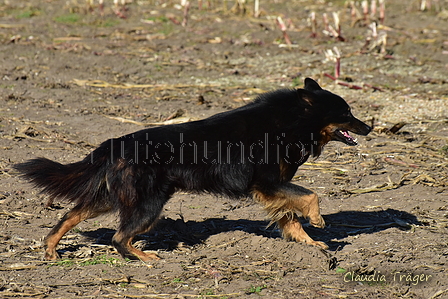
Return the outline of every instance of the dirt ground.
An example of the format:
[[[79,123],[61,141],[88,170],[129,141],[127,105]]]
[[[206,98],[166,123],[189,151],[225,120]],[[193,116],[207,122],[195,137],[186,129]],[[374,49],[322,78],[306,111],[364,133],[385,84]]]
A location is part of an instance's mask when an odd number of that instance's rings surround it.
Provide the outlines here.
[[[0,7],[0,297],[59,298],[292,298],[448,298],[448,11],[448,0],[426,2],[433,5],[420,10],[421,1],[386,1],[386,15],[382,26],[378,14],[352,18],[350,6],[343,1],[260,1],[259,17],[254,17],[253,0],[239,6],[233,1],[191,1],[186,26],[182,26],[184,10],[176,1],[136,1],[115,9],[112,0],[106,1],[102,12],[96,0],[90,8],[84,0],[1,1]],[[304,77],[313,77],[325,88],[344,97],[352,105],[355,116],[376,127],[368,137],[359,137],[359,147],[348,147],[340,143],[329,144],[319,159],[309,161],[299,169],[293,182],[318,192],[327,228],[304,227],[313,238],[330,244],[328,251],[282,239],[277,228],[269,226],[262,208],[250,199],[236,201],[205,195],[177,194],[166,206],[157,228],[136,238],[136,246],[157,253],[163,260],[146,263],[123,260],[109,243],[117,225],[115,214],[83,222],[64,237],[58,248],[62,260],[43,261],[42,239],[71,206],[61,201],[50,208],[45,207],[46,197],[17,176],[11,165],[40,155],[67,164],[81,159],[104,140],[151,126],[202,118],[243,105],[259,93],[284,87],[302,87]],[[327,14],[330,26],[335,27],[333,13],[338,11],[342,30],[339,37],[324,34],[323,12]],[[341,73],[338,83],[329,78],[336,68],[327,50],[337,51],[341,52]],[[278,15],[284,20],[292,44],[288,45],[276,21]],[[310,12],[316,15],[316,37],[311,33]],[[367,26],[377,20],[377,37]]]

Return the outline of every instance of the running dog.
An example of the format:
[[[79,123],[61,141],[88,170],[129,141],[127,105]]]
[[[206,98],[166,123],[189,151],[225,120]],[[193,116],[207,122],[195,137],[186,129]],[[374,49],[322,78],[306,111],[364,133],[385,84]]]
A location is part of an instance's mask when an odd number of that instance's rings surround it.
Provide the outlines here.
[[[178,190],[227,196],[236,199],[250,196],[263,205],[272,223],[277,223],[284,237],[327,249],[326,243],[313,240],[304,230],[296,213],[300,212],[315,227],[323,228],[325,223],[320,213],[318,197],[314,192],[290,182],[300,165],[312,156],[317,157],[329,141],[339,141],[352,146],[357,144],[357,140],[350,135],[348,131],[365,136],[371,131],[370,127],[352,115],[349,105],[341,97],[321,88],[314,80],[306,78],[303,89],[283,89],[263,94],[247,105],[197,121],[146,129],[104,142],[81,161],[65,165],[43,158],[37,158],[14,166],[22,175],[49,196],[51,203],[55,197],[75,203],[75,207],[68,212],[50,232],[45,240],[45,259],[52,260],[59,258],[55,248],[63,235],[82,221],[105,213],[119,212],[119,226],[112,239],[113,245],[124,258],[146,260],[158,259],[158,255],[145,253],[132,246],[133,237],[150,230],[155,224],[164,205]]]

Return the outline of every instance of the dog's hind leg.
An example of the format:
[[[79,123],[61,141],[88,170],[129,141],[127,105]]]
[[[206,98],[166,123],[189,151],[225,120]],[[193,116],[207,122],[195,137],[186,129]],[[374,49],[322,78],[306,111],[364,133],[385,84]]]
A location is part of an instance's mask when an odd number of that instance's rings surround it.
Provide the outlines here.
[[[119,227],[112,240],[113,245],[122,256],[133,260],[139,259],[145,262],[152,260],[156,260],[160,259],[156,254],[150,253],[146,253],[133,247],[131,242],[136,235],[149,231],[155,224],[158,219],[164,204],[168,198],[154,198],[154,197],[142,202],[137,206],[130,209],[120,210],[120,217],[121,221]]]
[[[82,221],[91,218],[93,218],[110,210],[110,207],[98,207],[96,208],[88,206],[77,205],[73,209],[66,213],[56,226],[52,229],[45,239],[44,241],[46,249],[44,258],[47,260],[54,260],[60,257],[56,251],[56,247],[63,236],[67,232],[78,224]]]
[[[301,212],[303,216],[309,220],[311,225],[322,228],[326,225],[320,213],[319,203],[317,195],[310,190],[290,183],[285,183],[276,192],[268,195],[256,189],[253,193],[254,198],[263,204],[268,213],[269,217],[273,220],[270,223],[277,222],[285,238],[305,243],[327,249],[328,247],[325,243],[318,241],[314,241],[304,230],[295,212]]]
[[[152,260],[158,260],[160,259],[156,254],[152,253],[146,253],[134,247],[133,247],[131,243],[135,235],[146,232],[154,225],[150,224],[146,226],[142,226],[137,230],[133,231],[125,230],[120,230],[115,233],[112,243],[117,250],[122,256],[123,258],[127,258],[133,260],[139,259],[145,262]]]

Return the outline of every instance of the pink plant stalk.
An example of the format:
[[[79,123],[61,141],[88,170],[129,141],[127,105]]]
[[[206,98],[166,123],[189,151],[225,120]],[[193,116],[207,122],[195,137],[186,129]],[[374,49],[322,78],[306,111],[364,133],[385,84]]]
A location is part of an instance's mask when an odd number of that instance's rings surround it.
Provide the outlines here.
[[[340,76],[341,62],[341,54],[338,48],[336,47],[334,47],[336,61],[335,62],[335,77],[337,80]]]
[[[325,73],[323,74],[324,76],[329,78],[339,85],[349,87],[347,88],[359,90],[364,88],[365,87],[373,89],[375,91],[384,91],[383,89],[366,83],[363,84],[363,86],[353,84],[338,80],[340,78],[341,70],[341,54],[338,48],[334,46],[333,50],[329,49],[329,50],[324,51],[326,57],[325,61],[333,61],[335,64],[335,70],[334,75],[328,74],[330,73]]]
[[[351,11],[350,15],[351,15],[352,24],[354,24],[357,20],[357,10],[353,1],[350,2],[351,7]]]
[[[382,55],[386,55],[387,51],[386,49],[387,43],[387,33],[383,32],[383,34],[381,34],[379,40],[380,38],[381,46],[380,52]]]
[[[259,4],[259,0],[255,0],[254,7],[254,17],[257,18],[260,16]]]
[[[364,86],[370,88],[371,88],[375,91],[379,91],[383,92],[385,90],[379,87],[375,86],[374,86],[370,84],[366,83],[364,83]]]
[[[104,16],[104,2],[103,0],[99,0],[99,9],[101,17],[103,14]]]
[[[327,14],[325,13],[323,14],[323,18],[325,25],[325,30],[322,31],[325,35],[333,37],[340,41],[345,41],[345,39],[341,34],[341,27],[339,18],[339,14],[335,12],[333,12],[333,17],[335,28],[333,26],[329,24]]]
[[[369,11],[368,2],[367,0],[363,0],[361,4],[363,12],[364,20],[367,25],[368,21],[369,17],[368,18]]]
[[[126,3],[125,0],[121,0],[121,5],[120,5],[118,0],[114,0],[114,8],[113,10],[114,12],[119,18],[126,19],[126,15],[122,12],[126,11],[126,6],[125,8]]]
[[[286,31],[286,26],[282,18],[280,17],[281,16],[277,17],[277,23],[281,31],[282,31],[285,42],[288,45],[292,45],[292,43]]]
[[[183,20],[181,24],[184,27],[186,27],[188,22],[188,14],[190,6],[190,1],[186,1],[184,7]]]
[[[340,13],[335,12],[333,12],[333,16],[334,22],[336,29],[335,36],[337,40],[341,41],[345,41],[345,38],[341,36],[343,35],[341,34],[342,28],[340,23],[339,14]]]
[[[329,49],[329,50],[324,51],[326,57],[325,61],[331,61],[335,63],[334,76],[332,76],[326,73],[324,75],[334,80],[336,80],[340,77],[341,61],[341,54],[338,48],[334,46],[333,50]],[[334,49],[334,53],[333,51]]]
[[[421,3],[420,9],[421,11],[425,11],[426,9],[430,10],[431,8],[431,1],[429,0],[422,0]]]
[[[375,18],[377,11],[377,4],[376,0],[372,0],[371,2],[371,6],[370,11],[371,9],[371,14],[372,18]]]
[[[311,35],[312,38],[316,38],[317,36],[317,24],[315,12],[311,12],[310,14],[310,18],[311,32],[312,32]]]
[[[375,22],[372,22],[369,26],[369,27],[372,31],[371,35],[374,41],[376,41],[378,37],[377,26]]]
[[[323,13],[323,17],[324,27],[327,32],[331,31],[330,30],[329,27],[329,23],[327,14],[325,13]]]
[[[380,24],[384,24],[385,14],[385,0],[379,0],[380,7],[379,12],[379,18]]]

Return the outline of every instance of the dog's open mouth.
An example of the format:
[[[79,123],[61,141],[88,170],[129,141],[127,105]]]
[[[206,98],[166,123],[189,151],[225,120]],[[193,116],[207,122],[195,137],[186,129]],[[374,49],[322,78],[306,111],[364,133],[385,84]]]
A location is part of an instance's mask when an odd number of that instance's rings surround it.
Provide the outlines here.
[[[356,145],[358,144],[357,139],[353,138],[349,133],[347,130],[340,129],[336,129],[335,132],[336,135],[340,140],[348,145]]]

